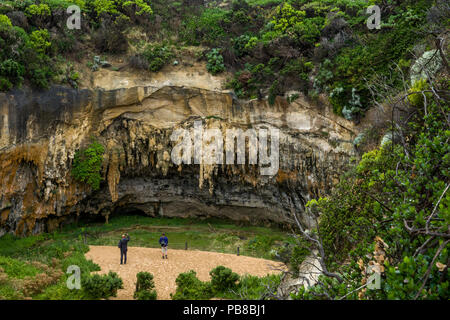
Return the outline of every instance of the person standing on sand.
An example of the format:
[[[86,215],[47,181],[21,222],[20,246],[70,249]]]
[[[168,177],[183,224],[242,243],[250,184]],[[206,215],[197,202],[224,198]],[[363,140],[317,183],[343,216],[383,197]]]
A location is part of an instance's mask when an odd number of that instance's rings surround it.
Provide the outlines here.
[[[160,246],[161,244],[162,252],[162,258],[168,259],[167,255],[168,239],[165,235],[165,233],[162,233],[162,235],[159,240]]]
[[[126,233],[122,235],[122,239],[120,240],[119,241],[118,246],[120,249],[121,256],[120,260],[120,264],[126,264],[127,258],[127,248],[128,242],[130,239],[129,235]]]

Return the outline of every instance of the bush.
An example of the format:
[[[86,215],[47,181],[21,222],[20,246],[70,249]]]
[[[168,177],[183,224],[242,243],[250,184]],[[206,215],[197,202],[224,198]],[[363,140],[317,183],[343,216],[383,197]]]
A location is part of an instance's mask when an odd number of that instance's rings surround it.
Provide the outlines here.
[[[137,278],[136,287],[134,295],[134,299],[141,300],[155,300],[157,299],[157,295],[156,290],[154,290],[155,284],[154,286],[153,276],[151,273],[145,272],[140,272],[138,273],[137,274]]]
[[[8,59],[0,63],[0,75],[4,76],[10,79],[15,83],[20,83],[23,81],[23,77],[25,73],[25,71],[24,66],[15,61],[11,59]]]
[[[44,3],[43,3],[36,5],[37,4],[33,4],[26,8],[25,13],[26,16],[30,18],[32,18],[35,16],[47,16],[51,15],[51,11],[48,5]]]
[[[32,265],[19,260],[8,257],[0,256],[0,267],[9,277],[18,278],[22,279],[29,276],[31,277],[35,276],[39,273],[39,269],[38,269]]]
[[[239,283],[237,289],[234,291],[237,293],[230,293],[226,295],[226,298],[235,299],[255,300],[259,300],[263,299],[268,292],[268,288],[272,288],[273,292],[269,292],[272,294],[276,294],[277,289],[281,281],[281,275],[268,275],[263,277],[259,277],[250,275],[245,275],[240,278]]]
[[[421,79],[414,82],[411,87],[408,91],[409,94],[407,98],[410,104],[416,107],[423,105],[425,100],[424,99],[424,95],[427,100],[428,100],[432,97],[430,92],[426,92],[422,93],[422,91],[427,90],[429,90],[429,86],[426,80],[427,79]]]
[[[148,45],[142,54],[147,60],[149,64],[149,70],[154,72],[158,71],[162,69],[164,65],[168,64],[174,55],[170,48],[165,45],[158,45],[152,46]]]
[[[209,72],[214,75],[223,72],[225,69],[223,56],[220,53],[220,49],[215,48],[210,51],[206,56],[207,60],[207,67],[206,65],[208,72]]]
[[[47,4],[43,3],[41,3],[37,5],[33,4],[26,8],[25,13],[25,14],[29,19],[30,23],[40,28],[46,27],[51,18],[51,12],[50,8]]]
[[[134,293],[134,299],[139,300],[157,300],[157,294],[156,290],[143,290]]]
[[[449,300],[448,257],[450,246],[446,241],[448,237],[450,196],[446,194],[449,178],[450,148],[448,141],[450,134],[447,116],[449,109],[449,102],[430,94],[427,99],[427,109],[422,93],[417,93],[404,98],[405,108],[414,111],[399,131],[390,132],[392,136],[397,135],[402,138],[402,144],[387,140],[378,148],[364,154],[358,164],[343,175],[329,197],[310,201],[306,206],[321,215],[318,227],[311,234],[320,233],[328,269],[344,279],[340,284],[336,278],[321,275],[317,284],[305,290],[301,290],[295,299],[316,299],[321,298],[338,299],[345,296],[349,299],[433,299]],[[367,266],[373,266],[381,276],[381,286],[379,290],[361,290],[361,285],[368,282]],[[409,93],[416,92],[428,88],[426,82],[417,81]],[[448,90],[448,81],[435,84],[434,90],[442,92]],[[427,234],[427,228],[435,230],[436,235]]]
[[[72,174],[75,179],[81,182],[85,182],[91,186],[95,190],[99,189],[102,178],[100,173],[102,162],[102,157],[104,153],[104,147],[93,138],[92,137],[92,142],[87,148],[79,150],[75,153],[73,165],[72,170]]]
[[[38,53],[41,54],[45,54],[50,46],[51,46],[50,37],[47,29],[41,29],[40,30],[36,30],[31,33],[29,37],[31,47]]]
[[[151,71],[156,72],[160,70],[174,58],[174,54],[169,46],[163,44],[149,45],[146,45],[142,52],[130,58],[130,63],[132,67],[140,69],[147,69]]]
[[[95,32],[93,36],[93,40],[96,50],[103,53],[105,52],[110,53],[123,53],[127,51],[128,47],[128,42],[126,37],[124,33],[125,25],[120,23],[116,23],[116,22],[108,18],[108,22],[103,25]]]
[[[92,299],[106,299],[110,297],[115,297],[117,294],[117,290],[123,288],[123,283],[122,279],[118,277],[117,273],[111,271],[106,275],[100,275],[96,274],[92,276],[87,276],[82,279],[82,288],[85,293]]]
[[[239,279],[239,274],[232,272],[232,270],[223,266],[219,266],[210,271],[211,280],[211,284],[214,291],[219,292],[225,292],[236,287],[237,282]]]
[[[281,278],[280,275],[269,275],[260,278],[256,276],[246,275],[241,277],[228,268],[219,266],[211,270],[211,282],[202,282],[196,277],[196,273],[192,270],[186,273],[182,273],[176,278],[177,288],[176,293],[171,298],[175,300],[190,300],[197,299],[206,300],[214,297],[230,299],[263,299],[267,293],[267,288],[271,288],[275,291],[271,293],[274,294],[280,283]]]
[[[4,30],[9,28],[12,27],[12,24],[8,16],[1,14],[0,17],[0,30]]]
[[[213,293],[210,282],[203,282],[198,279],[195,271],[191,270],[191,271],[184,273],[179,274],[176,280],[177,287],[176,292],[172,297],[173,300],[207,300],[213,297]]]
[[[118,1],[102,0],[94,0],[90,2],[94,12],[97,16],[101,16],[103,14],[118,15],[122,14],[127,11],[128,8],[132,6],[136,8],[135,15],[141,15],[145,13],[148,14],[152,14],[153,12],[150,6],[150,0],[122,0]]]
[[[249,53],[249,52],[252,48],[251,46],[247,46],[251,38],[249,35],[244,34],[234,39],[233,40],[233,48],[235,52],[235,54],[239,57],[241,57]]]
[[[184,28],[181,36],[189,45],[197,45],[201,44],[210,45],[218,44],[226,35],[222,25],[224,19],[228,11],[218,8],[207,8],[202,12],[200,16],[193,16],[186,19],[183,24]]]
[[[8,79],[1,77],[0,78],[0,91],[6,91],[10,90],[13,86],[13,85]]]
[[[51,64],[51,58],[47,56],[47,52],[51,44],[48,31],[44,29],[34,31],[29,35],[20,27],[13,26],[6,29],[0,29],[0,56],[1,66],[0,74],[1,90],[7,90],[15,85],[20,86],[25,78],[33,85],[39,88],[46,88],[54,75],[54,68]]]

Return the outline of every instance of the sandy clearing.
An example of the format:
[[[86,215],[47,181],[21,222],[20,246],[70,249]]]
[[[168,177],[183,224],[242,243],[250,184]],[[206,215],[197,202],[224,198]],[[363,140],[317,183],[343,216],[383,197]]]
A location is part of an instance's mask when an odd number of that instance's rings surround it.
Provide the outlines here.
[[[120,252],[119,248],[112,246],[89,246],[90,250],[86,254],[86,258],[92,260],[101,267],[99,274],[104,274],[110,271],[117,272],[124,282],[124,289],[119,290],[116,299],[124,300],[133,299],[133,295],[135,287],[136,274],[141,271],[146,271],[153,274],[158,297],[158,299],[170,299],[170,293],[174,293],[176,289],[176,285],[175,280],[180,273],[195,270],[199,279],[205,281],[210,280],[209,271],[219,265],[230,268],[235,272],[241,275],[248,274],[259,276],[278,273],[274,268],[283,268],[282,264],[274,261],[244,256],[239,256],[231,254],[190,250],[172,250],[169,248],[168,259],[162,259],[160,249],[155,248],[129,247],[128,252],[128,260],[126,265],[120,265]]]

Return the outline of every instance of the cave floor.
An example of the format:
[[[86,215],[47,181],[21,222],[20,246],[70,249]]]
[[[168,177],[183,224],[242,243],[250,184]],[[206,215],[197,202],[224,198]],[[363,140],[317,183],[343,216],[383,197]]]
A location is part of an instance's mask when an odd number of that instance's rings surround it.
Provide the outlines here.
[[[258,276],[262,276],[279,273],[281,269],[286,269],[283,263],[268,260],[245,256],[238,256],[235,254],[230,254],[192,250],[172,250],[169,245],[168,255],[168,259],[162,259],[161,250],[156,248],[129,247],[128,252],[128,260],[126,265],[120,265],[120,252],[119,248],[112,246],[89,246],[90,250],[86,254],[86,258],[92,260],[100,266],[101,270],[98,274],[105,274],[111,271],[116,272],[122,279],[125,287],[117,292],[117,297],[111,299],[126,300],[133,299],[134,292],[137,273],[143,271],[149,272],[153,274],[157,293],[159,300],[165,300],[170,299],[170,294],[175,293],[176,287],[175,280],[180,273],[187,272],[191,270],[196,271],[198,278],[203,281],[210,280],[209,272],[217,266],[222,265],[231,269],[235,272],[241,275],[248,274]]]

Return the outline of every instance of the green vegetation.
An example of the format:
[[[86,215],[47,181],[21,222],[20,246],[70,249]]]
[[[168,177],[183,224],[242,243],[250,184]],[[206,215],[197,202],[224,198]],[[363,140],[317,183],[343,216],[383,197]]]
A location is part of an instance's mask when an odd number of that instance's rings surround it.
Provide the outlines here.
[[[184,273],[179,274],[176,280],[177,290],[176,288],[176,293],[171,296],[173,300],[207,300],[213,297],[213,293],[209,282],[203,282],[197,278],[195,271],[191,270],[191,271]]]
[[[75,153],[72,170],[72,174],[76,180],[87,183],[91,186],[93,190],[99,189],[102,178],[100,173],[103,157],[104,151],[104,147],[98,142],[93,138],[91,144],[88,145],[87,148],[79,150]]]
[[[119,229],[133,235],[133,246],[150,247],[159,248],[158,239],[163,231],[170,237],[170,247],[174,249],[185,249],[186,241],[190,250],[211,251],[236,254],[239,246],[241,256],[243,255],[279,260],[279,252],[284,252],[286,247],[292,248],[296,241],[284,232],[274,227],[270,228],[241,225],[237,228],[235,224],[230,221],[217,219],[208,219],[204,220],[194,219],[166,218],[157,217],[153,218],[142,216],[114,216],[109,218],[108,224],[91,222],[84,224],[66,226],[66,231],[69,238],[87,235],[87,243],[91,245],[105,245],[116,246],[117,236],[115,230]]]
[[[112,296],[115,297],[118,289],[123,289],[123,281],[118,277],[117,273],[111,271],[106,275],[101,275],[95,274],[92,276],[83,278],[82,285],[83,291],[85,291],[88,299],[105,299]]]
[[[0,266],[5,274],[6,273],[9,277],[17,278],[21,278],[29,276],[36,276],[40,270],[35,267],[22,261],[8,257],[0,256]]]
[[[211,270],[210,274],[211,278],[211,286],[214,292],[224,292],[228,290],[231,290],[235,288],[239,279],[239,274],[235,273],[230,269],[222,266],[219,266]]]
[[[213,219],[201,220],[197,219],[159,218],[131,215],[122,215],[115,217],[111,217],[108,224],[91,222],[67,225],[58,232],[48,233],[22,238],[6,235],[0,238],[0,299],[23,299],[27,297],[45,300],[66,299],[70,300],[89,299],[106,299],[115,295],[121,284],[121,279],[113,274],[100,276],[90,273],[100,270],[98,266],[83,256],[88,250],[88,245],[107,245],[116,246],[118,237],[124,232],[128,232],[132,237],[133,246],[159,247],[158,240],[164,230],[169,237],[171,249],[184,249],[187,240],[189,250],[206,250],[236,254],[236,247],[240,246],[240,254],[273,259],[278,259],[277,255],[286,245],[293,246],[294,240],[279,229],[250,226],[238,226],[228,221]],[[280,280],[274,276],[263,278],[249,277],[240,277],[239,283],[248,283],[248,290],[240,286],[234,288],[239,292],[251,294],[250,299],[256,299],[263,293],[266,284]],[[156,299],[152,274],[141,272],[137,275],[136,300],[151,300]],[[216,268],[212,273],[215,291],[230,291],[223,288],[231,288],[231,283],[236,281],[236,274],[222,268]],[[71,274],[66,274],[67,268],[72,265],[80,266],[81,273],[81,289],[68,289],[66,283]],[[213,290],[212,285],[207,286]],[[192,275],[188,279],[192,280]]]
[[[132,61],[135,67],[140,67],[155,72],[159,71],[173,59],[174,55],[173,51],[169,46],[161,44],[157,44],[155,45],[148,45],[143,49],[142,53],[134,57]]]
[[[321,93],[327,94],[335,112],[356,122],[373,103],[369,88],[381,78],[394,92],[402,89],[402,74],[407,75],[415,56],[419,56],[434,42],[432,30],[445,30],[450,24],[442,7],[442,1],[411,0],[405,1],[390,1],[382,15],[381,30],[369,30],[366,25],[366,8],[375,1],[352,0],[326,1],[272,0],[257,1],[249,0],[234,0],[229,7],[206,7],[191,1],[181,3],[175,0],[48,0],[42,1],[30,0],[22,2],[7,1],[0,5],[0,46],[5,49],[0,52],[0,71],[0,90],[8,90],[25,82],[38,87],[47,87],[51,82],[60,81],[70,84],[74,82],[56,77],[59,71],[48,67],[61,56],[74,60],[70,53],[76,48],[94,47],[95,52],[86,52],[87,57],[104,53],[127,54],[131,66],[156,72],[176,56],[170,47],[199,46],[205,49],[202,57],[206,60],[208,73],[216,74],[227,70],[233,74],[229,84],[239,98],[260,98],[267,95],[272,105],[276,97],[290,90],[296,90],[312,98]],[[82,9],[83,30],[68,30],[64,23],[59,23],[61,9],[75,3]],[[130,48],[128,43],[133,43],[136,31],[144,35],[143,49]],[[21,18],[17,11],[28,17],[28,22]],[[90,32],[90,37],[83,37],[81,33]],[[58,30],[50,35],[50,28]]]
[[[0,238],[0,299],[22,299],[29,297],[36,299],[86,299],[90,296],[86,290],[71,290],[67,288],[66,281],[70,275],[65,273],[69,265],[76,265],[80,267],[82,281],[89,281],[91,272],[100,270],[98,266],[91,261],[86,260],[84,254],[88,251],[88,247],[83,243],[81,237],[68,240],[60,233],[46,233],[40,235],[23,238],[18,238],[10,235],[6,235]]]
[[[366,25],[366,7],[377,2],[361,0],[235,0],[228,6],[214,7],[200,6],[193,1],[137,0],[28,0],[24,1],[3,1],[0,5],[0,92],[25,85],[44,89],[56,81],[77,88],[81,77],[75,66],[85,58],[92,71],[111,66],[103,57],[105,53],[125,56],[126,66],[157,72],[176,58],[178,53],[196,46],[196,59],[206,61],[206,70],[212,74],[231,73],[228,85],[240,99],[259,99],[267,97],[271,106],[290,90],[295,92],[286,98],[290,104],[302,94],[313,100],[325,93],[336,114],[358,122],[369,107],[377,103],[387,103],[398,97],[391,107],[401,111],[400,121],[393,118],[389,131],[383,126],[384,140],[371,128],[355,139],[353,144],[365,154],[341,178],[331,195],[311,201],[305,206],[319,217],[318,226],[308,234],[300,232],[297,240],[276,229],[232,225],[228,222],[209,220],[202,221],[124,216],[111,219],[108,225],[91,224],[66,227],[63,232],[17,239],[8,235],[0,239],[0,296],[5,298],[72,299],[113,297],[122,283],[115,275],[89,276],[97,267],[83,257],[88,244],[116,245],[118,228],[133,234],[133,246],[156,246],[160,231],[168,232],[173,248],[183,249],[187,240],[189,248],[234,253],[239,246],[241,254],[280,260],[288,263],[293,274],[298,275],[300,263],[314,250],[319,251],[328,269],[317,284],[292,295],[295,299],[449,299],[449,171],[449,95],[448,68],[448,47],[436,47],[446,42],[438,40],[450,26],[444,0],[383,1],[381,29],[369,30]],[[279,283],[278,277],[239,277],[229,269],[221,267],[211,271],[212,282],[201,282],[193,271],[178,276],[175,299],[197,299],[245,297],[252,299],[268,297],[267,285]],[[77,151],[73,163],[72,177],[96,190],[100,187],[103,146],[94,139],[88,146]],[[83,18],[82,30],[68,30],[62,13],[71,3],[81,7]],[[69,264],[80,265],[86,290],[69,290],[65,285],[68,276],[64,272]],[[140,274],[136,299],[153,299],[151,275]],[[362,288],[368,282],[367,265],[376,266],[382,277],[381,290]]]
[[[248,276],[250,275],[239,276],[230,269],[222,266],[219,266],[210,271],[211,281],[203,282],[196,277],[196,272],[192,270],[186,273],[182,273],[177,277],[176,282],[177,286],[176,293],[172,295],[172,300],[207,300],[213,298],[240,299],[257,300],[274,294],[281,280],[281,275],[268,275],[264,277]]]
[[[153,280],[153,276],[151,273],[145,272],[138,272],[137,275],[136,289],[134,293],[134,298],[138,300],[155,300],[157,299],[157,295],[156,290],[154,290],[155,285]]]
[[[225,69],[223,57],[218,49],[217,50],[216,48],[211,50],[206,56],[207,60],[207,65],[206,67],[208,71],[209,72],[214,75],[224,71]]]
[[[449,299],[449,276],[448,263],[450,246],[448,233],[450,220],[450,193],[448,193],[450,177],[450,130],[447,116],[450,111],[448,96],[448,80],[432,83],[425,81],[416,81],[402,101],[404,107],[408,112],[408,121],[395,129],[394,134],[379,147],[364,154],[359,162],[342,177],[332,194],[328,197],[310,201],[307,206],[313,211],[320,214],[319,228],[312,233],[322,241],[324,252],[324,261],[333,275],[321,275],[320,283],[307,290],[300,290],[294,297],[298,299],[336,299],[344,297],[351,299]],[[369,280],[365,268],[369,265],[376,267],[381,276],[381,287],[378,291],[360,288]],[[317,243],[311,245],[317,248]]]
[[[47,53],[51,45],[49,38],[48,30],[35,30],[28,35],[21,27],[11,25],[10,19],[4,15],[0,15],[0,46],[2,49],[0,52],[0,90],[8,90],[15,86],[21,86],[25,79],[28,79],[32,85],[40,87],[47,87],[51,79],[54,74],[50,67],[50,59]]]

